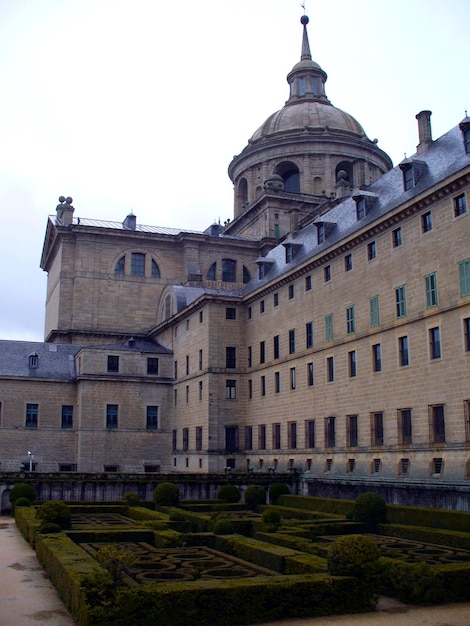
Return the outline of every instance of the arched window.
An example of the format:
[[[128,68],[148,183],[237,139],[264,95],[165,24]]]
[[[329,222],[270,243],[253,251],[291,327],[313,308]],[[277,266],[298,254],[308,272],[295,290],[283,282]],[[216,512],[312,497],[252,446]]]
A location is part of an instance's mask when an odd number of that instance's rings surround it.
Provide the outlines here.
[[[160,278],[160,271],[158,266],[156,262],[152,259],[151,264],[151,277],[154,278]]]
[[[300,175],[299,170],[295,163],[289,162],[284,162],[279,165],[276,169],[276,173],[282,177],[284,181],[284,190],[288,192],[295,193],[300,193]]]
[[[335,172],[335,176],[336,182],[343,180],[347,182],[351,185],[353,185],[353,167],[351,162],[345,161],[341,161],[337,166]]]
[[[217,265],[215,261],[210,267],[207,273],[206,279],[209,280],[215,281],[216,279],[216,273]]]
[[[236,282],[236,261],[232,259],[222,259],[222,281],[227,282]]]
[[[251,277],[249,271],[246,266],[243,266],[243,283],[246,284],[250,281]]]
[[[124,275],[125,263],[125,256],[122,256],[118,261],[116,264],[115,269],[115,274],[118,275]]]
[[[246,179],[243,178],[239,181],[237,189],[236,200],[237,208],[239,212],[243,210],[243,208],[247,205],[248,201],[248,184]]]

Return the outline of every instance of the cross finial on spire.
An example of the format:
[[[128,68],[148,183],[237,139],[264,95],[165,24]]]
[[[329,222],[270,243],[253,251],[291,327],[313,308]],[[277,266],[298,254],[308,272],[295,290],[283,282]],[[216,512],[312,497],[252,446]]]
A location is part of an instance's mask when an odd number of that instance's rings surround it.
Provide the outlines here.
[[[304,16],[306,14],[306,10],[305,1],[304,2],[303,1],[301,5],[300,5],[304,12]]]

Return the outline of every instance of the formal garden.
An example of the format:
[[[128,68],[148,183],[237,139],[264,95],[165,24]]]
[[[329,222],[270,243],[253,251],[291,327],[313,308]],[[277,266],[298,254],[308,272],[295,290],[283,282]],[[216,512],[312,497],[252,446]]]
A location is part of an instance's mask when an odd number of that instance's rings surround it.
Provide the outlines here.
[[[80,626],[139,624],[143,625],[182,626],[192,623],[207,626],[252,624],[286,618],[296,618],[373,611],[381,594],[412,604],[425,604],[470,601],[470,513],[424,508],[387,505],[377,493],[363,493],[353,501],[291,495],[287,486],[276,482],[267,489],[253,484],[243,490],[232,484],[221,486],[215,500],[181,501],[177,485],[164,481],[155,488],[153,502],[142,502],[136,494],[128,493],[120,503],[94,503],[36,502],[34,488],[26,483],[13,486],[10,495],[18,528],[36,552],[62,599]]]

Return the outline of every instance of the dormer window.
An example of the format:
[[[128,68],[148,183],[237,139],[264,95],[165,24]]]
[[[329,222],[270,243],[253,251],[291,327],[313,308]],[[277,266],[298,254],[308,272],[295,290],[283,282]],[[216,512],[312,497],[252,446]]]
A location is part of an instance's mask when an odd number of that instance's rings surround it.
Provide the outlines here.
[[[288,241],[288,242],[283,243],[283,245],[285,249],[285,262],[288,263],[292,261],[295,257],[298,251],[302,244],[301,244],[297,242]]]
[[[29,355],[28,359],[29,363],[29,367],[30,369],[34,369],[38,367],[39,358],[38,357],[37,353],[33,353]]]
[[[403,176],[403,180],[404,190],[407,191],[415,187],[425,171],[427,166],[425,162],[416,160],[410,160],[408,159],[399,164],[400,169],[402,170]]]
[[[319,244],[325,241],[325,227],[323,223],[319,224],[318,223],[317,232],[317,238],[318,244]]]
[[[258,265],[259,270],[258,273],[258,277],[259,279],[263,279],[269,270],[274,261],[271,260],[264,257],[259,257],[256,262]]]
[[[466,154],[470,154],[470,119],[466,114],[466,116],[459,125],[461,132],[462,132],[465,152]]]
[[[317,229],[317,243],[320,244],[326,241],[326,240],[335,227],[337,225],[333,222],[317,221],[313,223]]]
[[[356,214],[357,220],[359,220],[366,216],[366,205],[365,200],[362,196],[356,200]]]

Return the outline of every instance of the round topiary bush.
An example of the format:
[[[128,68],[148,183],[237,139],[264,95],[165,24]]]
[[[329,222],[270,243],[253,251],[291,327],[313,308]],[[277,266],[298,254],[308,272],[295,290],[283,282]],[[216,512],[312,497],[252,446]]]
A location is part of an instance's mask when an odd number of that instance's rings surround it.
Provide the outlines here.
[[[214,534],[219,535],[225,535],[234,533],[234,529],[232,524],[230,520],[226,518],[218,518],[214,524],[213,529]]]
[[[239,489],[234,485],[223,485],[218,491],[217,495],[217,499],[221,500],[228,503],[234,503],[234,504],[239,502],[241,498],[241,493]]]
[[[15,508],[18,507],[27,507],[31,506],[32,503],[31,502],[28,498],[22,497],[21,497],[16,500],[15,501]]]
[[[141,499],[137,494],[130,492],[123,495],[122,501],[129,506],[135,506],[140,504],[141,503]]]
[[[61,529],[60,525],[55,523],[49,522],[45,522],[38,528],[37,532],[41,534],[45,534],[60,533],[62,529]]]
[[[255,508],[260,505],[266,504],[266,491],[262,486],[252,485],[246,489],[244,496],[245,503],[249,506]]]
[[[69,507],[64,502],[58,501],[50,501],[42,504],[36,512],[36,517],[43,521],[58,524],[63,529],[71,528],[71,513]]]
[[[329,550],[327,560],[328,570],[332,575],[347,576],[366,577],[372,573],[374,564],[376,564],[380,556],[380,551],[376,543],[370,538],[360,535],[351,535],[341,537],[334,542]]]
[[[355,501],[351,517],[353,521],[356,521],[364,523],[367,531],[372,533],[377,532],[378,524],[386,521],[386,504],[383,498],[378,494],[374,492],[368,492],[358,496]]]
[[[167,482],[161,482],[155,489],[153,495],[153,499],[156,506],[179,506],[180,497],[179,490],[178,486],[173,483]]]
[[[262,514],[262,519],[263,523],[267,524],[274,525],[280,524],[281,520],[281,516],[279,512],[275,510],[270,509],[266,509]]]
[[[29,484],[25,483],[20,483],[12,487],[9,496],[9,501],[14,505],[16,500],[21,497],[26,498],[32,503],[35,499],[35,491],[33,487]]]
[[[269,488],[269,499],[272,504],[277,504],[278,500],[281,495],[285,495],[290,493],[289,488],[286,484],[280,483],[273,483]]]

